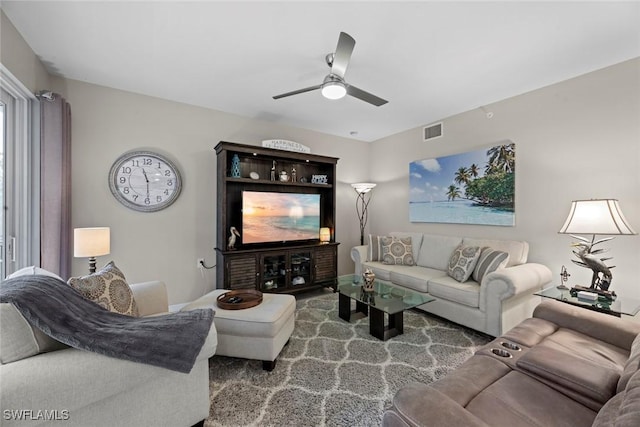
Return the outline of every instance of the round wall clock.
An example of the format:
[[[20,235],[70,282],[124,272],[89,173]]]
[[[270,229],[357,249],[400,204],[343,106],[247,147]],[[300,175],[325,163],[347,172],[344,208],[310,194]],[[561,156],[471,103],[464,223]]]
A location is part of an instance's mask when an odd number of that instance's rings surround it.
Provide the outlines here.
[[[150,151],[133,151],[122,155],[112,165],[109,175],[109,186],[112,193],[117,200],[125,206],[131,209],[143,212],[153,212],[166,208],[176,200],[180,193],[182,184],[179,170],[172,162],[163,155]]]

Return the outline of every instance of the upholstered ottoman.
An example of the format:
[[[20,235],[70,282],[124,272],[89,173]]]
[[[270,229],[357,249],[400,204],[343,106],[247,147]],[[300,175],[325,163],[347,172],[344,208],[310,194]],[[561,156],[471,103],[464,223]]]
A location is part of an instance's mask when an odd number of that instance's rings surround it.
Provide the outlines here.
[[[215,310],[214,321],[218,336],[217,355],[250,359],[263,361],[263,369],[271,371],[275,366],[277,357],[284,346],[288,341],[294,329],[294,316],[296,304],[295,297],[291,295],[264,293],[262,302],[257,306],[245,309],[235,310],[228,310],[220,308],[216,302],[219,295],[230,290],[220,289],[211,292],[196,300],[193,304],[213,306]]]

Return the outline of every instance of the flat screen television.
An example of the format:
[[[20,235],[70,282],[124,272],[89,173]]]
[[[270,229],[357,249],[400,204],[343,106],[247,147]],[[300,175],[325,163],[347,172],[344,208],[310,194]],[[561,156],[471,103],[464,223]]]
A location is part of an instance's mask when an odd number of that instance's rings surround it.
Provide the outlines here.
[[[320,221],[320,194],[313,194],[242,191],[242,234],[241,238],[242,244],[248,244],[282,242],[319,239]]]

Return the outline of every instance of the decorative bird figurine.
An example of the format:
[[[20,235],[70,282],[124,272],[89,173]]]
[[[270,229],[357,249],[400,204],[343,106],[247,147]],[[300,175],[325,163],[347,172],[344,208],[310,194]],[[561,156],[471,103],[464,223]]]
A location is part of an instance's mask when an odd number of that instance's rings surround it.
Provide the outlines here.
[[[573,243],[572,246],[580,249],[573,252],[581,261],[571,260],[576,264],[583,267],[592,269],[593,273],[591,284],[591,289],[599,288],[606,291],[610,286],[612,278],[612,274],[610,270],[613,266],[609,267],[603,262],[612,258],[599,258],[595,255],[606,251],[602,249],[592,250],[593,245],[611,239],[603,239],[603,240],[590,244],[586,242],[581,242]],[[601,273],[603,277],[599,277]]]
[[[236,243],[237,237],[241,237],[241,236],[237,229],[233,226],[231,227],[230,228],[230,238],[229,236],[228,241],[227,250],[231,250],[235,249],[235,245]]]

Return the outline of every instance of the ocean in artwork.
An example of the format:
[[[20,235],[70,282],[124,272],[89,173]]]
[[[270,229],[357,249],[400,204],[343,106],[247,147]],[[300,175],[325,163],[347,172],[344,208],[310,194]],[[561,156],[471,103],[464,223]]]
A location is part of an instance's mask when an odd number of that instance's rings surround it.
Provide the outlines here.
[[[506,226],[515,226],[515,216],[513,211],[484,206],[479,206],[473,202],[468,200],[454,200],[456,201],[411,202],[409,207],[410,221],[426,221],[440,223],[457,223],[487,225]]]
[[[288,216],[249,216],[244,218],[243,222],[242,243],[273,242],[296,240],[317,239],[319,235],[320,221],[319,216],[292,217]]]

